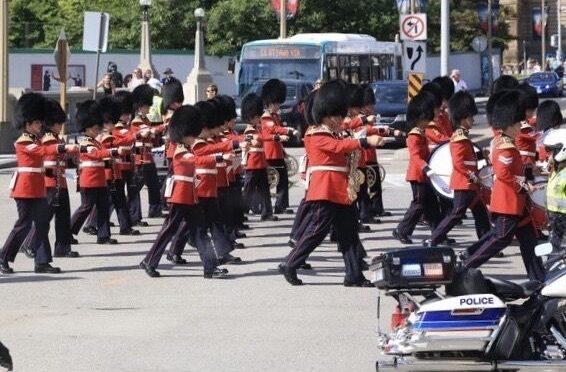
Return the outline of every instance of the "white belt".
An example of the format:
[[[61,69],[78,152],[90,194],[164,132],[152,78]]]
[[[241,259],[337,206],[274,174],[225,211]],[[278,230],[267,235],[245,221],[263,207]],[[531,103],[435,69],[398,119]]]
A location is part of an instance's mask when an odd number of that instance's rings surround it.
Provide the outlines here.
[[[178,181],[182,181],[192,183],[194,182],[194,178],[192,177],[183,176],[179,175],[174,175],[172,176],[173,180]]]
[[[118,149],[127,150],[131,150],[131,146],[119,146]]]
[[[216,163],[216,167],[218,167],[222,168],[227,167],[227,164],[224,162],[219,162],[221,163]]]
[[[535,157],[536,155],[536,153],[535,152],[523,151],[519,151],[520,155],[524,156]]]
[[[139,142],[135,142],[135,146],[138,147],[146,147],[150,148],[154,146],[150,143]]]
[[[44,161],[43,163],[44,167],[61,166],[66,166],[66,162],[62,161]]]
[[[44,168],[42,167],[18,167],[17,169],[18,173],[42,173],[44,172]]]
[[[477,166],[477,162],[475,161],[463,161],[464,164],[467,165]]]
[[[91,167],[104,167],[105,165],[105,163],[104,162],[88,161],[82,161],[84,162],[80,162],[80,168]]]
[[[207,174],[214,175],[218,174],[218,170],[216,169],[201,168],[197,168],[195,171],[196,174]]]
[[[262,148],[251,148],[247,151],[249,152],[253,152],[260,153],[264,152],[264,149]]]
[[[344,173],[348,175],[349,171],[348,167],[333,166],[327,165],[320,165],[318,166],[312,166],[307,168],[306,181],[305,187],[307,190],[310,183],[310,177],[313,172],[324,171],[330,171]]]
[[[116,159],[113,161],[117,164],[131,164],[131,161],[127,161],[120,159]]]

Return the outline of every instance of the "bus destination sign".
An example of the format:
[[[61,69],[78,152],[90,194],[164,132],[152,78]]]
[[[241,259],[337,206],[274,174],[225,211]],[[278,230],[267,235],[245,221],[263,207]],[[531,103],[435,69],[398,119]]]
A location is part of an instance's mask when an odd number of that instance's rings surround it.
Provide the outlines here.
[[[313,59],[320,58],[320,48],[311,46],[275,45],[267,45],[263,46],[249,46],[244,49],[242,58],[245,59]]]

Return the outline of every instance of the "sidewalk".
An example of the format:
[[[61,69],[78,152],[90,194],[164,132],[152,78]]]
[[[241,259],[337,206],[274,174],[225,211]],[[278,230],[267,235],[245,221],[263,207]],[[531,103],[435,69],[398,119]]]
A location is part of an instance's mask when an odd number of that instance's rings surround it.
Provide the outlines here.
[[[15,154],[2,154],[4,155],[0,155],[0,169],[2,169],[11,168],[16,166],[16,158]]]

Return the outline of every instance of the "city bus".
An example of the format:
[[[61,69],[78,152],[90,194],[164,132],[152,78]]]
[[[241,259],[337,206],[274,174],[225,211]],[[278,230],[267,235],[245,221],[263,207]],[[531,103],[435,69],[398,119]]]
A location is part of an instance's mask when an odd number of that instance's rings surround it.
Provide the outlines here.
[[[239,70],[237,78],[238,96],[242,97],[254,82],[275,78],[286,80],[292,79],[314,83],[317,79],[329,80],[338,78],[354,83],[368,83],[380,80],[391,80],[399,78],[397,59],[401,54],[401,49],[399,43],[378,41],[372,36],[360,34],[324,33],[306,33],[295,35],[286,39],[259,40],[246,43],[242,48],[239,63]]]

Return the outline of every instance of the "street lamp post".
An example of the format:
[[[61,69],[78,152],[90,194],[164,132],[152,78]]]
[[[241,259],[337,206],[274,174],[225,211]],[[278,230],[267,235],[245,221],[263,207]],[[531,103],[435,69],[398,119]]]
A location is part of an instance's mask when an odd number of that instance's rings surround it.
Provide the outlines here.
[[[8,68],[9,57],[8,48],[8,10],[8,0],[0,0],[0,152],[5,153],[9,151],[13,151],[13,147],[11,146],[11,142],[8,108],[9,83]]]
[[[140,62],[138,66],[142,71],[142,73],[149,69],[153,71],[153,77],[158,78],[158,73],[153,64],[151,58],[151,50],[150,27],[149,10],[152,4],[152,0],[139,0],[139,3],[142,10],[142,25],[141,34],[140,57]]]
[[[185,103],[193,104],[206,98],[205,92],[205,88],[213,82],[212,76],[206,68],[204,42],[204,36],[202,24],[205,17],[205,11],[201,7],[195,10],[194,15],[197,22],[195,41],[194,65],[188,76],[186,82],[183,87],[185,99]]]

